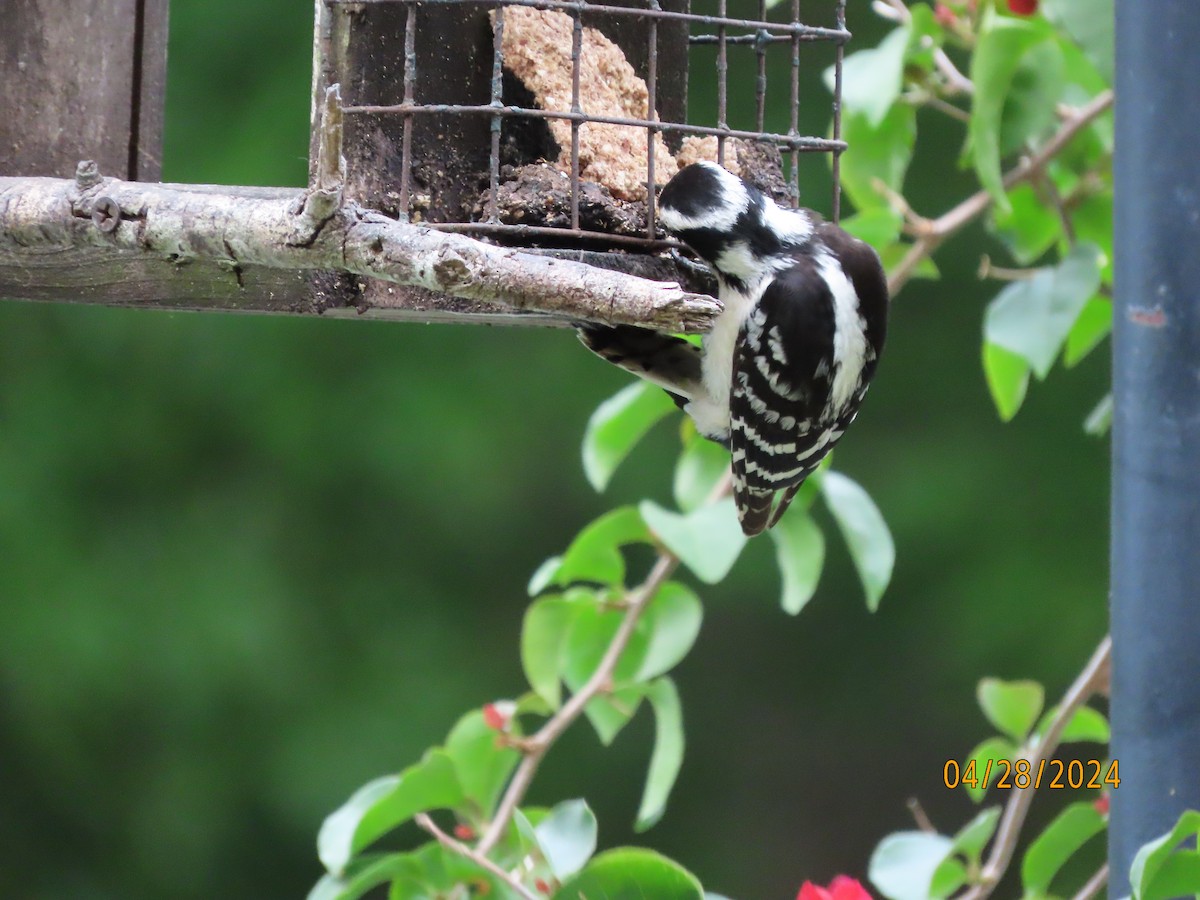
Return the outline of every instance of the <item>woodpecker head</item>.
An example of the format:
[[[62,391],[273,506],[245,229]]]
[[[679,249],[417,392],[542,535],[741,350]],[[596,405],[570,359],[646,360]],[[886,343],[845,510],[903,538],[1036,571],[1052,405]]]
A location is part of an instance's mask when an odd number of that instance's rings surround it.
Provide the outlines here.
[[[663,187],[659,200],[659,219],[664,228],[685,242],[727,280],[744,285],[774,270],[777,261],[807,242],[813,234],[814,220],[809,211],[782,209],[752,185],[713,163],[701,162],[684,167]]]

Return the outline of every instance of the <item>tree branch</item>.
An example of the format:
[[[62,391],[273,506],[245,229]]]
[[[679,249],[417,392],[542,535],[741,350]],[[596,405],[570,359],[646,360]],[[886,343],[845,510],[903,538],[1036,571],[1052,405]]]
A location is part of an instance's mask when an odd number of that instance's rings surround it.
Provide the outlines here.
[[[522,801],[543,758],[557,739],[583,712],[588,703],[598,695],[611,689],[613,674],[641,616],[659,589],[670,577],[679,564],[679,559],[663,546],[645,580],[626,594],[624,617],[596,669],[590,677],[536,733],[520,743],[524,756],[506,790],[487,830],[474,850],[479,854],[487,854],[501,840],[514,812]],[[709,498],[711,502],[727,494],[732,486],[731,475],[727,474],[718,484]]]
[[[414,816],[416,824],[436,839],[441,845],[466,858],[500,878],[511,888],[527,900],[538,900],[537,896],[529,890],[511,874],[485,856],[453,838],[440,829],[426,813],[419,813]]]
[[[523,741],[521,746],[524,756],[513,776],[486,832],[475,849],[477,854],[485,854],[495,847],[503,835],[514,812],[522,800],[544,756],[557,739],[579,716],[592,699],[611,688],[613,674],[641,616],[661,586],[671,575],[679,564],[678,558],[668,550],[662,548],[646,580],[627,595],[624,617],[596,669],[588,680],[535,734]]]
[[[130,264],[152,260],[186,280],[188,262],[217,263],[239,287],[246,267],[344,273],[427,289],[476,303],[501,305],[502,311],[543,313],[561,320],[632,324],[673,332],[706,330],[720,306],[711,296],[686,292],[677,283],[654,281],[573,261],[489,244],[464,236],[400,222],[352,204],[332,208],[324,218],[314,219],[311,193],[295,190],[135,183],[116,179],[76,180],[41,178],[0,178],[0,293],[15,297],[47,295],[44,280],[37,277],[51,259],[87,252],[99,262]],[[232,288],[227,308],[244,308],[238,291]],[[80,299],[67,290],[57,299]],[[395,309],[406,308],[398,297]]]
[[[893,297],[903,288],[920,263],[928,257],[948,238],[974,220],[990,207],[995,198],[986,190],[980,190],[934,220],[924,219],[918,224],[918,238],[889,276],[889,290]],[[1114,92],[1106,90],[1078,109],[1072,117],[1064,122],[1058,131],[1036,154],[1026,158],[1003,176],[1003,185],[1006,190],[1033,177],[1064,149],[1079,132],[1112,106]]]
[[[1076,712],[1091,696],[1104,690],[1108,680],[1109,661],[1111,654],[1111,636],[1105,636],[1082,671],[1065,693],[1041,739],[1029,749],[1027,758],[1035,771],[1057,748],[1063,731]],[[1023,824],[1035,792],[1031,787],[1024,789],[1014,789],[1006,805],[987,859],[982,868],[977,883],[958,896],[954,900],[985,900],[995,889],[1007,868],[1016,847]]]

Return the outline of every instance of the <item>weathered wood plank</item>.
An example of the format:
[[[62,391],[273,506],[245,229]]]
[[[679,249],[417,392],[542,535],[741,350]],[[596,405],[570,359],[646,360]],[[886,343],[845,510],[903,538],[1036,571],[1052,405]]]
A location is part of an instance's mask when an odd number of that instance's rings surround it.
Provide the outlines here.
[[[162,113],[165,94],[167,0],[5,0],[0,37],[0,174],[69,176],[80,159],[96,159],[102,171],[122,177],[156,181],[161,175]]]

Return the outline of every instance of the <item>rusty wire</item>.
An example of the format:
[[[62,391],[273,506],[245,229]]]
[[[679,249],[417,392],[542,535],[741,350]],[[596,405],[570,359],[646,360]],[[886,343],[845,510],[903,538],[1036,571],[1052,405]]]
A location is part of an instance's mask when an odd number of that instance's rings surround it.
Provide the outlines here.
[[[656,251],[674,243],[656,238],[655,139],[659,133],[717,137],[717,162],[725,164],[727,139],[771,143],[788,154],[788,190],[793,206],[799,203],[799,162],[801,152],[826,152],[832,155],[833,184],[832,209],[835,222],[840,212],[839,156],[846,146],[841,137],[842,49],[849,36],[845,22],[846,0],[827,0],[834,4],[836,28],[812,26],[800,21],[800,0],[791,0],[789,22],[772,22],[767,19],[767,0],[757,0],[757,20],[729,16],[728,0],[717,0],[717,16],[662,9],[659,0],[643,0],[645,6],[621,7],[570,0],[440,0],[436,2],[486,6],[496,11],[492,21],[493,53],[488,102],[482,105],[416,102],[418,17],[422,0],[323,0],[328,6],[405,3],[403,97],[399,104],[353,104],[343,107],[344,114],[399,115],[403,121],[399,202],[401,216],[408,212],[411,194],[413,121],[415,116],[441,114],[489,117],[490,140],[483,222],[429,222],[431,228],[529,241],[545,238],[583,240],[619,248]],[[571,128],[569,159],[569,227],[503,223],[499,217],[501,127],[505,119],[566,120]],[[580,128],[590,122],[646,129],[647,138],[646,168],[647,208],[645,236],[615,235],[580,228]],[[510,5],[565,12],[572,17],[571,110],[545,110],[502,103],[504,11]],[[648,107],[645,118],[588,114],[582,107],[580,80],[584,15],[628,16],[646,20],[648,46],[646,76]],[[683,22],[688,24],[690,46],[716,46],[717,95],[716,127],[658,120],[658,23]],[[832,138],[803,135],[799,130],[801,44],[824,41],[836,45]],[[755,54],[754,130],[736,129],[729,126],[729,49],[745,47]],[[768,59],[770,46],[783,43],[790,46],[788,132],[765,132]]]

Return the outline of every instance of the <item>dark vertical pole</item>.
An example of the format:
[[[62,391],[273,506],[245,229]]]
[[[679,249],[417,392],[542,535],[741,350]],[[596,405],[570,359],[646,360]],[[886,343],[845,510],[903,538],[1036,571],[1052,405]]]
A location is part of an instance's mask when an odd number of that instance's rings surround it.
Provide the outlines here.
[[[1116,0],[1116,53],[1115,254],[1112,592],[1113,680],[1113,757],[1119,761],[1122,784],[1112,793],[1110,897],[1127,897],[1129,866],[1139,846],[1169,829],[1183,809],[1200,807],[1200,151],[1200,5],[1191,0]]]

